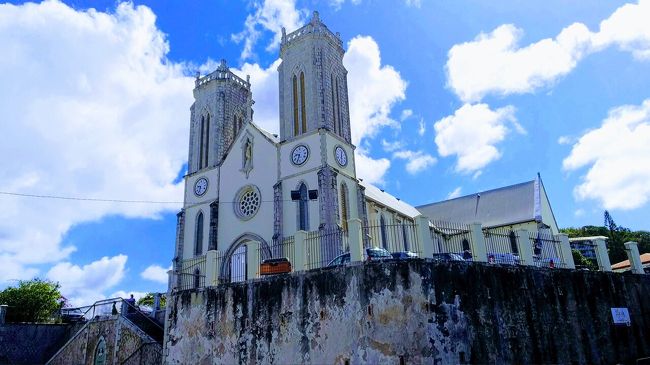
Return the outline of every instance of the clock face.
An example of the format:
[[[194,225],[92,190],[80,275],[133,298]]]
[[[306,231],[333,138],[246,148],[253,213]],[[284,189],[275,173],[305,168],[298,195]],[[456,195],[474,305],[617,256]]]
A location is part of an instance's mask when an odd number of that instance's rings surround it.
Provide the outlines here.
[[[335,155],[337,163],[342,166],[346,166],[348,161],[347,159],[347,155],[345,151],[341,146],[337,146],[335,150]]]
[[[304,164],[307,159],[309,155],[309,151],[307,147],[304,145],[298,145],[293,149],[291,159],[292,163],[296,165],[300,165]]]
[[[207,178],[203,177],[200,177],[195,183],[194,187],[194,191],[195,195],[200,196],[204,195],[207,190],[208,186],[208,182]]]

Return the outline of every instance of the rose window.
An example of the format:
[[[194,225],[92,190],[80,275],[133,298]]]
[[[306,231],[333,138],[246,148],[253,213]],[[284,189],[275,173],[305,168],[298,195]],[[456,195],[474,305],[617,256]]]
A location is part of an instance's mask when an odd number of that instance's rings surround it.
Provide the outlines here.
[[[251,218],[256,214],[259,209],[261,202],[261,198],[258,187],[253,186],[246,186],[240,190],[234,203],[235,212],[240,219],[247,220]]]

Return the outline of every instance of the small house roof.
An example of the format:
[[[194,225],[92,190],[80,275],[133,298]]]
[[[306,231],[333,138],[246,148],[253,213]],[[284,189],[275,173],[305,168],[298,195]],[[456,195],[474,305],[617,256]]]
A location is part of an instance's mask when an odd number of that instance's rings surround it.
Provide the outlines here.
[[[407,217],[414,218],[421,214],[416,208],[401,200],[371,184],[360,180],[359,185],[365,188],[365,196],[370,199],[395,211]]]

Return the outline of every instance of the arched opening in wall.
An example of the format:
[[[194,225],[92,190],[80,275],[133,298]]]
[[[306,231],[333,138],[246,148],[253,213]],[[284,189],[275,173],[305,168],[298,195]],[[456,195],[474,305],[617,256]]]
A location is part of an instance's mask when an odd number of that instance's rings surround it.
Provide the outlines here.
[[[298,100],[298,95],[297,76],[293,74],[292,81],[293,106],[293,122],[294,136],[297,136],[299,133],[299,116],[298,109],[299,111],[298,105],[299,101]]]
[[[381,240],[381,244],[384,249],[387,249],[388,246],[387,231],[385,219],[383,213],[380,217],[380,228]]]
[[[193,288],[197,289],[198,288],[201,286],[201,273],[199,269],[200,268],[195,268],[193,275]]]
[[[261,261],[272,257],[270,248],[267,242],[261,236],[251,233],[246,233],[236,238],[226,251],[219,263],[219,278],[220,282],[240,282],[248,279],[247,272],[248,264],[248,250],[255,246],[248,245],[253,241],[259,243],[259,262],[250,263],[257,266]]]
[[[349,209],[348,195],[349,195],[347,186],[345,183],[341,183],[341,225],[344,232],[348,232]]]
[[[509,235],[509,239],[511,248],[511,252],[514,254],[518,254],[518,247],[517,242],[516,235],[514,231],[510,230]]]
[[[298,190],[299,194],[299,199],[297,202],[298,206],[297,213],[298,226],[298,230],[308,231],[309,229],[308,204],[309,200],[308,193],[308,189],[304,181],[300,186]]]
[[[247,244],[243,244],[237,248],[231,256],[229,262],[229,272],[230,274],[229,278],[230,282],[239,282],[247,280]]]
[[[106,343],[104,337],[102,336],[99,340],[96,346],[94,354],[94,365],[105,365],[106,363]]]
[[[195,248],[194,252],[195,256],[201,255],[203,250],[203,238],[204,216],[202,212],[199,212],[196,219],[195,232]]]

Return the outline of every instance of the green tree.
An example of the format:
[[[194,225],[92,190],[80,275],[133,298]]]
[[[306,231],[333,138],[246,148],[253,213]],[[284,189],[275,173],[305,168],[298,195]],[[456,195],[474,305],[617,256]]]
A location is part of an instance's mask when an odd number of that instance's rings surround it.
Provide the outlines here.
[[[0,304],[4,304],[8,305],[6,316],[6,322],[44,322],[51,321],[53,316],[60,307],[61,299],[60,284],[49,281],[36,278],[31,280],[21,280],[16,287],[9,287],[0,292]]]
[[[577,268],[578,267],[583,267],[587,268],[591,270],[597,270],[598,268],[596,263],[595,263],[591,260],[585,257],[580,251],[576,249],[571,249],[574,262]]]
[[[153,308],[154,304],[154,293],[148,293],[137,301],[137,305],[142,306],[147,306]],[[166,306],[166,296],[165,294],[161,294],[160,304],[161,308]]]

